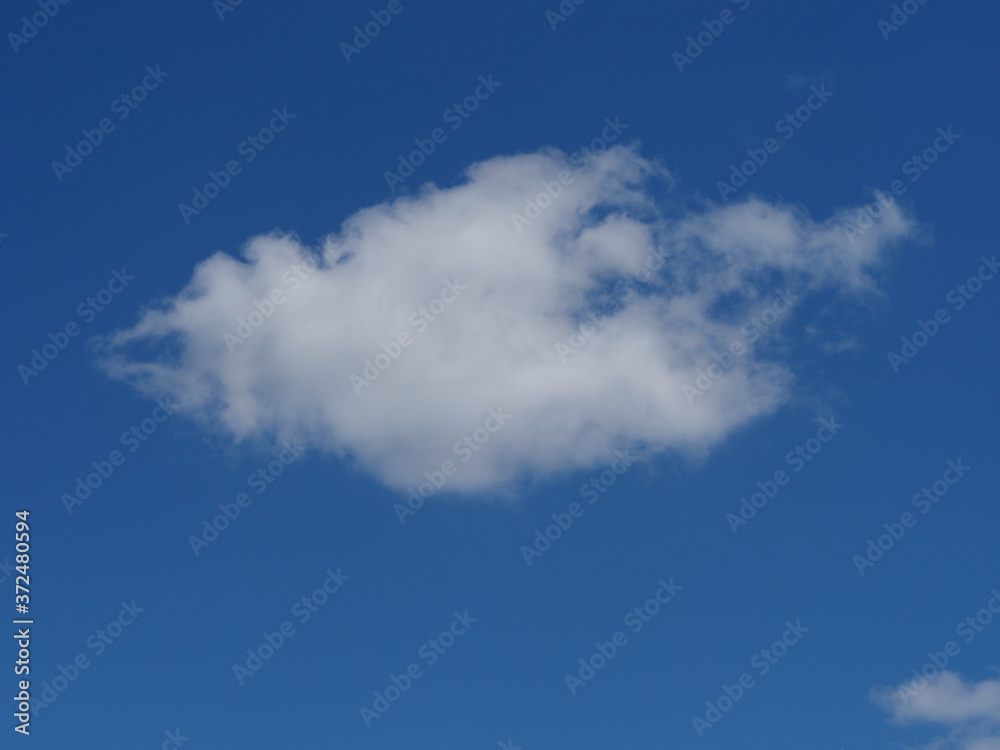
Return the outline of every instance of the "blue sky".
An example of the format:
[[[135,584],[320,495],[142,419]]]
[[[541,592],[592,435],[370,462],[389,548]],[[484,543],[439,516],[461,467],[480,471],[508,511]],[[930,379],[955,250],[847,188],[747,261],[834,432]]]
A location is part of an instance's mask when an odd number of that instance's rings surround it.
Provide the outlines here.
[[[2,249],[7,263],[5,524],[31,510],[31,735],[8,740],[38,747],[580,748],[653,747],[858,749],[928,747],[992,750],[1000,745],[1000,601],[996,534],[996,242],[996,8],[985,3],[701,2],[695,4],[510,2],[498,8],[452,3],[198,3],[175,6],[18,2],[5,10]],[[11,537],[0,551],[4,597],[15,597]]]

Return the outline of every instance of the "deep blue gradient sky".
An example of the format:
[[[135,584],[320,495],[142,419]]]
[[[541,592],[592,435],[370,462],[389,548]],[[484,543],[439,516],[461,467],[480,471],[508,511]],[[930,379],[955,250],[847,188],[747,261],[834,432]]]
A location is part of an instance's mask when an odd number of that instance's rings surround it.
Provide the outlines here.
[[[523,748],[884,748],[921,745],[945,731],[929,725],[895,726],[868,697],[873,686],[902,683],[950,639],[962,646],[948,667],[972,682],[997,676],[1000,624],[987,627],[966,645],[955,626],[985,606],[998,586],[996,341],[1000,279],[989,282],[958,311],[945,297],[997,252],[997,6],[983,2],[930,0],[886,40],[876,24],[893,13],[889,3],[801,2],[584,3],[553,30],[546,15],[556,1],[410,3],[349,63],[339,47],[384,4],[246,1],[220,19],[210,0],[183,4],[68,3],[26,44],[3,49],[2,248],[9,283],[2,298],[5,363],[5,467],[0,557],[13,559],[14,510],[32,511],[32,692],[36,695],[82,652],[91,665],[31,721],[30,739],[15,735],[8,712],[2,747],[152,749],[178,728],[188,748],[496,748],[501,740]],[[130,454],[120,436],[153,415],[157,403],[102,373],[91,337],[133,326],[144,307],[183,288],[197,264],[219,250],[235,255],[249,237],[279,228],[313,245],[357,210],[391,198],[384,173],[439,126],[448,136],[396,193],[455,185],[471,162],[553,146],[570,154],[600,135],[608,117],[628,125],[622,137],[675,175],[673,201],[694,207],[720,201],[717,183],[775,132],[775,122],[807,101],[813,85],[833,94],[737,193],[797,204],[820,220],[902,180],[921,235],[898,246],[877,276],[882,295],[850,304],[831,291],[807,297],[792,311],[779,346],[796,379],[787,404],[739,429],[700,461],[668,453],[635,463],[530,567],[520,552],[605,466],[523,482],[514,498],[436,498],[401,525],[392,506],[406,497],[346,460],[309,448],[258,496],[246,479],[276,456],[254,440],[235,444],[182,414],[171,415]],[[792,479],[735,535],[724,517],[780,469]],[[913,360],[894,372],[886,357],[941,307],[951,319]],[[574,696],[563,679],[619,629],[629,642]],[[116,449],[125,462],[71,515],[60,497]],[[245,490],[254,500],[208,548],[194,555],[188,538]],[[423,674],[369,729],[358,712],[413,662]],[[862,577],[852,559],[909,510],[917,523]],[[691,722],[747,671],[756,685],[701,738]],[[728,7],[736,20],[681,73],[671,55]],[[71,320],[83,329],[27,386],[17,369]],[[232,669],[286,620],[295,634],[241,686]],[[177,207],[235,158],[242,171],[188,223]],[[82,163],[59,180],[51,165],[106,117],[115,127]],[[634,635],[622,619],[672,577],[680,593]],[[925,515],[910,500],[960,459],[971,470]],[[784,634],[788,620],[810,631],[763,677],[750,660]],[[903,167],[949,127],[961,137],[915,183]],[[478,620],[431,666],[419,651],[465,611]],[[441,113],[474,92],[482,75],[501,84],[455,131]],[[785,460],[831,417],[844,426],[799,472]],[[329,569],[350,577],[304,624],[291,607],[323,585]],[[248,164],[240,143],[271,122],[275,108],[296,117]],[[76,311],[123,269],[135,278],[90,322]],[[87,642],[133,601],[144,610],[101,654]],[[121,121],[112,103],[147,77],[147,66],[169,74]],[[17,33],[38,5],[20,0],[3,11],[2,30]],[[855,345],[828,352],[809,337],[814,325]],[[3,649],[3,690],[14,690],[13,648]],[[13,577],[3,581],[4,612],[12,612]]]

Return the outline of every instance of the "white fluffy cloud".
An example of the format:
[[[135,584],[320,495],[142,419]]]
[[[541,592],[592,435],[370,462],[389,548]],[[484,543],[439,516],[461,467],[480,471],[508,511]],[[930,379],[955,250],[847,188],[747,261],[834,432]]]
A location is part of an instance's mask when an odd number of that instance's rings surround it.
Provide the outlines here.
[[[927,722],[942,725],[951,729],[948,734],[937,738],[926,746],[924,750],[1000,750],[1000,680],[986,680],[973,684],[966,683],[955,673],[945,671],[930,680],[915,680],[895,688],[879,687],[872,690],[871,699],[896,723]]]
[[[106,340],[103,362],[110,374],[179,403],[181,410],[238,439],[302,436],[312,445],[351,459],[392,487],[414,486],[449,458],[459,467],[446,489],[467,492],[492,490],[515,480],[605,464],[616,450],[703,452],[736,428],[782,404],[792,375],[787,362],[764,361],[754,347],[690,404],[682,390],[733,341],[749,343],[741,326],[770,304],[781,287],[799,294],[830,287],[848,296],[873,290],[872,270],[884,261],[887,248],[913,232],[914,223],[893,206],[854,243],[841,228],[845,213],[816,222],[798,208],[751,199],[734,205],[667,210],[669,175],[633,148],[615,147],[577,169],[557,150],[493,159],[469,167],[464,183],[446,190],[427,185],[419,194],[358,211],[315,251],[282,234],[254,237],[237,258],[218,253],[199,265],[187,287],[144,313],[137,325]],[[492,407],[513,415],[465,464],[453,448],[484,424]],[[269,318],[255,313],[274,290],[282,292]],[[526,202],[547,190],[556,194],[539,213]],[[312,273],[300,266],[315,257],[319,267]]]

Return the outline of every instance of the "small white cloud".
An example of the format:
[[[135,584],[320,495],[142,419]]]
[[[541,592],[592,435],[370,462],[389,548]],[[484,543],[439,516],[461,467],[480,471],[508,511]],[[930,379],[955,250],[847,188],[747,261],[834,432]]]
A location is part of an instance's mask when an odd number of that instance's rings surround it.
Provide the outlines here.
[[[956,673],[945,671],[930,680],[916,679],[896,687],[878,687],[873,689],[870,696],[873,702],[889,715],[891,721],[898,723],[928,722],[950,727],[949,733],[932,741],[924,750],[1000,750],[1000,680],[986,680],[973,684],[965,683]]]
[[[875,289],[870,272],[884,261],[888,247],[913,233],[914,223],[895,206],[852,244],[841,227],[847,211],[817,222],[800,209],[751,198],[739,204],[674,213],[661,208],[670,177],[632,148],[614,147],[577,169],[557,150],[493,159],[470,166],[464,183],[446,190],[426,185],[419,194],[358,211],[318,248],[316,271],[306,272],[315,253],[290,235],[274,234],[252,238],[238,259],[219,253],[199,265],[186,289],[144,313],[137,325],[106,340],[103,362],[109,374],[180,404],[180,410],[237,439],[302,436],[314,446],[350,458],[392,487],[412,486],[454,454],[453,445],[485,422],[490,407],[514,415],[448,483],[447,490],[474,492],[494,489],[512,481],[603,464],[618,447],[702,453],[746,422],[774,410],[785,399],[792,372],[787,362],[763,361],[753,350],[691,405],[681,389],[733,341],[746,341],[739,327],[785,286],[802,293],[826,287],[852,296]],[[590,313],[602,321],[588,337],[577,338]],[[365,362],[379,360],[378,378],[368,383]],[[554,185],[562,171],[570,171],[573,181],[558,191]],[[282,299],[265,318],[274,289]],[[530,224],[512,220],[514,214],[533,218]],[[410,342],[395,352],[402,333]]]

